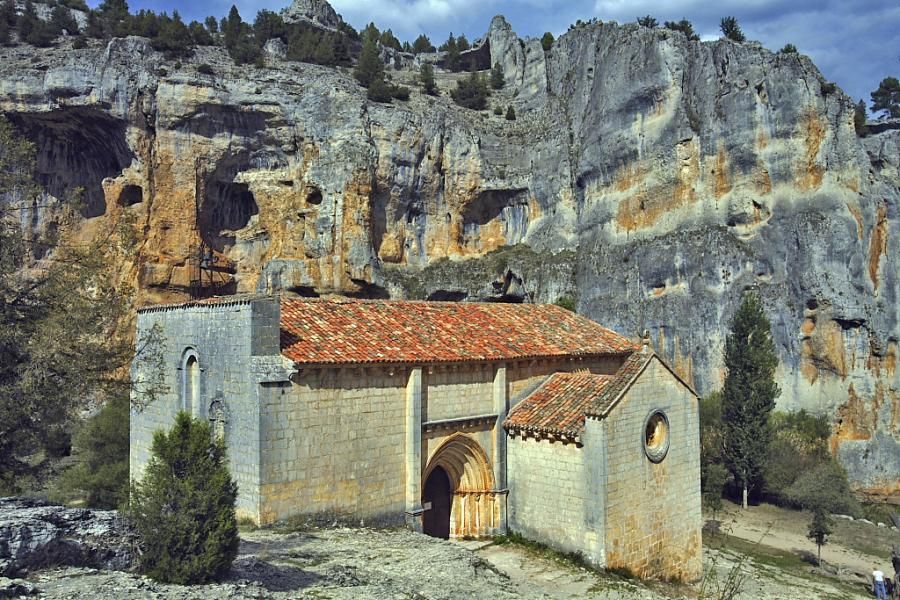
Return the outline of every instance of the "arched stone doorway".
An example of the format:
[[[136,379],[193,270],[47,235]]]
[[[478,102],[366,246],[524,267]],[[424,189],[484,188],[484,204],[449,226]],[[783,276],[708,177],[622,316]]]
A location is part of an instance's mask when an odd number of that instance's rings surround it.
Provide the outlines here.
[[[448,540],[450,533],[450,522],[453,491],[450,479],[446,471],[441,467],[436,467],[431,472],[427,479],[423,488],[422,503],[426,509],[423,515],[423,532],[427,535]]]
[[[422,501],[425,512],[423,516],[423,533],[437,537],[489,536],[503,531],[501,502],[505,502],[505,493],[495,490],[493,471],[486,454],[474,439],[458,432],[445,441],[434,453],[424,473]],[[449,510],[444,506],[449,502]]]

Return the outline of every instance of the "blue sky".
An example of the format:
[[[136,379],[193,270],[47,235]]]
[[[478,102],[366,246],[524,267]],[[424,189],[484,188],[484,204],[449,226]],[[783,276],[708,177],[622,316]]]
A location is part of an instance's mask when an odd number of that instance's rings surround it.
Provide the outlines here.
[[[790,41],[803,53],[811,56],[826,78],[834,81],[855,99],[864,98],[869,104],[869,94],[886,75],[900,76],[900,2],[893,0],[723,0],[716,2],[701,0],[331,0],[332,5],[348,22],[359,29],[372,20],[382,29],[390,28],[402,40],[412,40],[423,31],[437,44],[446,39],[449,32],[464,33],[471,41],[484,34],[494,14],[504,14],[520,37],[539,36],[546,30],[559,35],[578,19],[586,20],[594,18],[627,22],[649,13],[661,21],[688,18],[704,40],[719,37],[718,25],[720,17],[734,15],[749,39],[758,40],[774,51]],[[197,0],[186,5],[178,0],[129,0],[131,11],[144,8],[160,11],[179,10],[184,18],[201,20],[207,15],[224,16],[235,3],[245,20],[252,21],[257,11],[263,8],[278,11],[287,5],[287,0]],[[98,0],[88,0],[94,7]]]

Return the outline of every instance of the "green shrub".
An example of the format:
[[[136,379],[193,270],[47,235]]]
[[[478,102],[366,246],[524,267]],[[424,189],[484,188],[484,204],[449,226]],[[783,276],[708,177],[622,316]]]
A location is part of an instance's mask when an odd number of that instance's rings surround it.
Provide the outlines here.
[[[79,36],[74,37],[72,44],[73,49],[83,49],[87,47],[87,42],[84,36],[79,35]]]
[[[385,82],[383,78],[379,78],[372,81],[369,85],[367,91],[367,98],[372,101],[384,103],[390,103],[393,96],[393,86],[392,86]]]
[[[68,503],[82,500],[89,508],[114,509],[123,505],[127,499],[129,479],[129,398],[123,394],[113,398],[94,416],[87,421],[75,436],[74,446],[77,462],[60,476],[54,491],[55,499]]]
[[[865,137],[868,133],[868,129],[866,124],[867,116],[866,106],[864,101],[861,98],[859,102],[855,107],[854,112],[854,126],[856,133],[859,137]]]
[[[142,539],[141,571],[157,581],[184,584],[198,584],[223,578],[229,571],[238,549],[239,541],[235,509],[237,487],[228,472],[224,442],[220,439],[213,440],[209,424],[180,411],[170,432],[156,431],[144,478],[133,486],[129,513]]]
[[[836,84],[833,82],[823,82],[821,85],[821,95],[825,96],[829,95],[835,92],[837,88]]]
[[[197,69],[198,73],[206,75],[214,75],[214,69],[208,64],[205,63],[198,65]]]
[[[499,63],[494,63],[494,64],[491,70],[490,79],[490,84],[493,89],[498,90],[503,88],[505,84],[505,79],[503,69]]]
[[[555,305],[570,311],[575,313],[577,309],[577,302],[575,298],[571,296],[565,295],[559,297],[554,303]]]
[[[555,41],[555,39],[552,33],[548,31],[544,33],[541,39],[542,48],[545,52],[549,52],[552,48]]]
[[[797,54],[798,50],[796,46],[792,43],[788,43],[779,50],[779,54]]]
[[[450,92],[451,96],[455,103],[466,108],[477,110],[484,110],[487,105],[487,99],[489,95],[489,90],[484,78],[473,70],[468,78],[458,81],[455,89]]]
[[[657,19],[650,15],[645,15],[647,16],[637,18],[637,23],[642,27],[655,28],[659,25]]]
[[[505,118],[508,120],[513,121],[511,120],[516,120],[516,114],[513,105],[509,105],[507,110]]]
[[[409,88],[402,86],[393,85],[391,88],[391,96],[396,99],[403,101],[409,100],[410,94]]]

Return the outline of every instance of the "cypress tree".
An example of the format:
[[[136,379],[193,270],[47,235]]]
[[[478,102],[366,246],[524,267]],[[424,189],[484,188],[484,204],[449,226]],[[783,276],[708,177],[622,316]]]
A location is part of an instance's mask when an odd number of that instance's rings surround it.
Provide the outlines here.
[[[224,441],[213,438],[209,424],[180,411],[170,432],[156,431],[151,448],[151,457],[142,480],[133,486],[129,511],[143,542],[142,571],[157,581],[184,584],[198,584],[220,579],[227,575],[238,550],[239,541],[235,511],[237,488],[228,471]]]
[[[755,293],[747,293],[734,317],[726,342],[725,357],[726,376],[724,385],[722,403],[722,417],[725,449],[724,458],[727,467],[742,490],[742,504],[746,509],[749,490],[757,486],[771,437],[769,416],[775,405],[775,400],[780,392],[774,380],[774,374],[778,361],[771,335],[770,324],[764,313],[760,299]]]

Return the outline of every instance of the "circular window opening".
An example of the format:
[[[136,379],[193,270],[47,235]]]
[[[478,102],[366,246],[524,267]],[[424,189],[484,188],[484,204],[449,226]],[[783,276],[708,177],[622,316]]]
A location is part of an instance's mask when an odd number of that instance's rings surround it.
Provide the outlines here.
[[[656,411],[651,413],[646,422],[644,429],[644,450],[650,460],[655,463],[661,462],[665,457],[669,448],[669,423],[665,414],[661,411]]]

